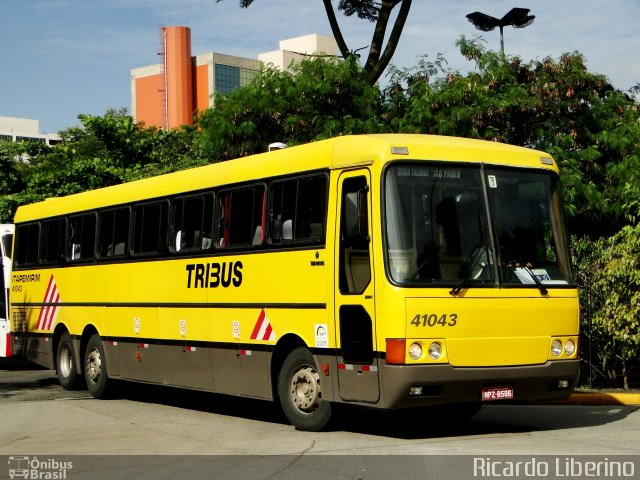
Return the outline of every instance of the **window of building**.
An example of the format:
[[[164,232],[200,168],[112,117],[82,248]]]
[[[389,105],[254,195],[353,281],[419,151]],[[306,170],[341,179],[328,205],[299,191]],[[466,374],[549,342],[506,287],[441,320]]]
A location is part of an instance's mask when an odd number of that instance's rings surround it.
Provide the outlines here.
[[[225,94],[229,94],[239,87],[247,85],[253,80],[259,71],[243,68],[220,64],[215,64],[215,91]]]

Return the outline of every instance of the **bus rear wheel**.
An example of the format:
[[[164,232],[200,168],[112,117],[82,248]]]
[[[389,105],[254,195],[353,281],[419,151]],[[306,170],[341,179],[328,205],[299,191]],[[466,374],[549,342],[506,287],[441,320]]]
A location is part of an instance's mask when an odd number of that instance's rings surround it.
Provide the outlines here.
[[[59,340],[56,355],[56,366],[57,376],[62,387],[66,390],[71,390],[79,387],[81,377],[78,375],[77,366],[71,335],[67,332],[62,334]]]
[[[330,402],[323,400],[322,395],[320,376],[315,365],[314,357],[308,349],[300,347],[291,352],[285,360],[281,369],[278,380],[278,394],[282,408],[287,418],[298,430],[309,431],[319,431],[327,424],[331,415],[331,406]]]
[[[107,371],[106,358],[103,345],[102,340],[98,334],[94,334],[89,340],[86,347],[84,361],[84,370],[87,387],[92,396],[96,398],[103,398],[107,397],[109,380]]]

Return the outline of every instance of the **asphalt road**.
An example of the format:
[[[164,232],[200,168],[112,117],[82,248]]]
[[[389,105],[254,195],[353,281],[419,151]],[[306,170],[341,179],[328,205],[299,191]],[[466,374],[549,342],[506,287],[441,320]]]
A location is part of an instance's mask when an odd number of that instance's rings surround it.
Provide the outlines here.
[[[22,458],[54,459],[70,459],[77,463],[65,478],[137,478],[301,478],[393,478],[403,472],[404,478],[491,478],[475,470],[474,461],[494,461],[508,455],[519,455],[526,461],[546,459],[558,469],[574,458],[592,458],[606,463],[612,459],[630,460],[634,466],[633,478],[640,478],[640,410],[632,406],[529,405],[487,405],[473,419],[457,422],[427,414],[384,412],[352,407],[339,407],[327,431],[317,433],[299,432],[289,425],[277,406],[268,402],[162,387],[122,383],[120,396],[112,400],[95,400],[84,391],[65,391],[59,386],[54,372],[19,362],[0,359],[0,456],[6,455],[10,466]],[[9,474],[0,463],[0,479]]]

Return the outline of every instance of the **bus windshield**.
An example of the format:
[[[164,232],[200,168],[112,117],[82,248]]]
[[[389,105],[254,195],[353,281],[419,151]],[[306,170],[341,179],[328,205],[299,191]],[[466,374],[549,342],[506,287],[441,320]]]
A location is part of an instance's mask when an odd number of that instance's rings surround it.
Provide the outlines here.
[[[471,287],[504,285],[513,286],[568,285],[572,283],[561,196],[557,176],[551,172],[501,168],[490,168],[479,165],[450,165],[439,163],[408,163],[394,165],[387,169],[385,179],[386,250],[388,275],[394,283],[411,286],[464,284]]]

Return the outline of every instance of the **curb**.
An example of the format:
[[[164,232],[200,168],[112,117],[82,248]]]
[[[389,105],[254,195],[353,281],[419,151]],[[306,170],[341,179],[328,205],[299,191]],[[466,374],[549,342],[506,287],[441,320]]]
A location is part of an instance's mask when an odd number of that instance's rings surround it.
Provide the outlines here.
[[[640,392],[627,393],[613,392],[577,392],[572,394],[570,398],[552,403],[556,404],[583,405],[615,405],[640,406]]]

